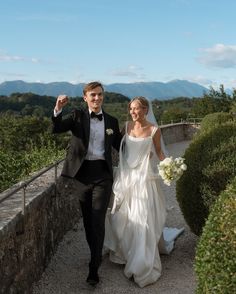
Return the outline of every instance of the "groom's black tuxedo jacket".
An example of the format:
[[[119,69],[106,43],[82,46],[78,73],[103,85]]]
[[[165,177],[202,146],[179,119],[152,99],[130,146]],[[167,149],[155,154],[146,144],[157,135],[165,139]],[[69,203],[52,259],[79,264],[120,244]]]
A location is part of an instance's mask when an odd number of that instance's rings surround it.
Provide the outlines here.
[[[61,175],[67,177],[74,178],[81,166],[84,160],[88,150],[90,130],[90,115],[88,109],[84,110],[74,110],[68,118],[63,119],[61,113],[56,117],[52,116],[53,126],[53,133],[60,133],[68,131],[71,131],[72,134],[70,142],[67,149],[67,153],[63,168]],[[118,120],[110,115],[103,111],[104,120],[105,140],[104,139],[105,144],[104,148],[105,152],[104,156],[110,172],[111,176],[113,175],[112,168],[112,157],[111,155],[112,145],[118,152],[122,136],[119,129]]]

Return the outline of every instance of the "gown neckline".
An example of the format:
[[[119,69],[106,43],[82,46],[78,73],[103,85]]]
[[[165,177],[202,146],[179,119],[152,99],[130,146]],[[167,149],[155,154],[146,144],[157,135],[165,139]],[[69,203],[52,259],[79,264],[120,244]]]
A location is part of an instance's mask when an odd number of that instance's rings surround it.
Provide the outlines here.
[[[150,138],[153,136],[141,137],[136,137],[132,136],[127,133],[127,135],[129,138],[136,139],[145,139]]]

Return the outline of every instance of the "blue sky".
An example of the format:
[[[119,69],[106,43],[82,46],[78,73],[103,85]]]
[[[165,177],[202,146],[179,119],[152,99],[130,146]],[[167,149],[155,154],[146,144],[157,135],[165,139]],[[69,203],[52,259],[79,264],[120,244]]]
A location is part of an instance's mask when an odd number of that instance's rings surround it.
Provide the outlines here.
[[[176,79],[184,79],[195,82],[205,86],[217,87],[223,83],[226,89],[236,87],[236,22],[235,18],[236,4],[235,0],[103,0],[8,0],[0,2],[0,83],[12,80],[23,80],[29,82],[45,82],[65,81],[73,83],[88,82],[97,79],[105,84],[119,82],[123,83],[156,81],[165,82]]]

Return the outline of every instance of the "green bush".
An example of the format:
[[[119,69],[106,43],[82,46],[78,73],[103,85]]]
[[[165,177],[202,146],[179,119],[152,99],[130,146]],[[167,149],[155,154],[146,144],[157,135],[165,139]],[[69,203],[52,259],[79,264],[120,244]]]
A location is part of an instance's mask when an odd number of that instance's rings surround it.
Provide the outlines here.
[[[220,193],[225,189],[227,184],[236,176],[236,158],[235,154],[236,138],[236,122],[232,122],[224,125],[220,125],[205,132],[202,132],[194,138],[189,147],[185,152],[184,157],[188,168],[181,178],[177,181],[176,190],[177,199],[185,219],[191,229],[195,234],[200,235],[211,206],[215,201]]]
[[[38,170],[53,163],[57,160],[63,158],[65,154],[64,150],[60,150],[52,143],[40,147],[34,146],[32,147],[31,151],[19,152],[4,152],[0,151],[0,192],[1,192],[8,188],[12,185],[16,183],[21,180],[23,180],[27,177],[33,172]]]
[[[46,118],[41,118],[29,116],[20,116],[6,115],[0,115],[0,146],[1,150],[21,152],[19,151],[31,151],[32,145],[43,146],[49,142],[56,142],[58,148],[63,148],[67,145],[68,139],[68,134],[62,134],[56,135],[52,134],[52,123],[50,119]]]
[[[210,128],[215,127],[218,125],[220,125],[233,120],[233,116],[229,113],[225,112],[217,112],[215,113],[209,114],[204,117],[201,123],[201,132],[204,131],[208,131]]]
[[[6,189],[20,180],[22,180],[31,173],[40,169],[52,163],[57,159],[62,158],[64,153],[64,149],[68,141],[68,134],[63,134],[56,136],[51,134],[51,120],[46,118],[40,119],[36,117],[26,116],[25,117],[8,115],[2,115],[0,118],[0,192]]]
[[[17,180],[21,178],[23,175],[22,176],[22,171],[25,167],[23,161],[23,154],[10,152],[4,152],[0,149],[0,192],[4,191],[6,189],[11,185],[17,182]]]
[[[201,237],[197,246],[196,257],[194,263],[194,268],[197,275],[197,287],[196,294],[202,294],[206,293],[213,294],[230,294],[235,293],[236,287],[236,209],[236,177],[223,193],[222,192],[216,202],[213,206],[205,226]]]

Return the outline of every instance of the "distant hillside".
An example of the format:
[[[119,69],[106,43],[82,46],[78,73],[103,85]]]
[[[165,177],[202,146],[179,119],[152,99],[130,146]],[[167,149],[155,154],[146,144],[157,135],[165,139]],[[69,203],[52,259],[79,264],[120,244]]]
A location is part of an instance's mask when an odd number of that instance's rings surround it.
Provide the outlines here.
[[[40,117],[46,116],[51,117],[52,113],[52,109],[55,107],[56,97],[36,94],[29,92],[25,93],[21,93],[17,92],[12,94],[8,96],[0,95],[0,115],[4,113],[18,115],[32,115]],[[127,109],[127,104],[130,100],[129,98],[119,93],[105,92],[104,99],[104,107],[115,108],[111,111],[117,111],[117,105],[122,107],[123,104],[125,104],[125,114]],[[82,97],[71,97],[67,106],[63,109],[63,113],[66,114],[70,112],[75,108],[80,108],[85,106],[85,104]]]
[[[151,99],[157,99],[161,100],[170,99],[178,97],[201,97],[204,93],[209,91],[208,89],[196,83],[194,83],[184,80],[174,80],[166,83],[158,82],[150,82],[128,83],[117,83],[105,85],[105,90],[109,92],[113,92],[122,94],[130,98],[140,95],[147,97]],[[0,86],[0,95],[10,95],[17,92],[22,93],[31,92],[40,95],[54,96],[55,97],[61,94],[66,94],[71,97],[82,96],[82,91],[84,84],[80,83],[76,85],[65,82],[56,82],[44,84],[45,83],[29,83],[19,80],[17,81],[11,81],[3,82]]]

